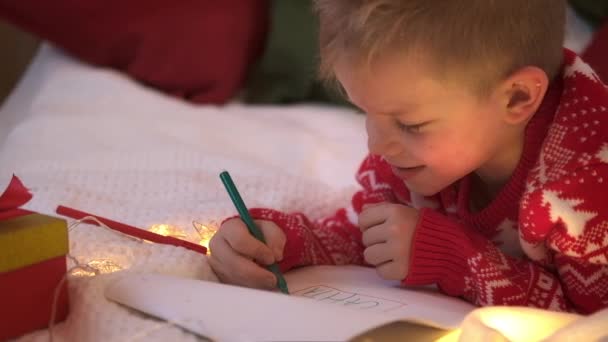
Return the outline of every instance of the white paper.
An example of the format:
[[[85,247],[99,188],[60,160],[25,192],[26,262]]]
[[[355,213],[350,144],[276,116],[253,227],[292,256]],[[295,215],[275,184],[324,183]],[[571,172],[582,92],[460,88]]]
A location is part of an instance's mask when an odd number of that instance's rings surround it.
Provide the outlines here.
[[[204,281],[162,275],[126,273],[107,287],[105,294],[108,299],[171,322],[197,334],[221,341],[300,340],[312,341],[344,340],[386,323],[403,319],[431,322],[444,327],[455,327],[473,307],[461,301],[425,291],[412,291],[394,287],[394,283],[379,280],[372,269],[351,266],[345,267],[326,266],[301,269],[287,274],[286,278],[292,295],[288,296],[281,293],[257,290]]]
[[[307,299],[266,291],[238,287],[211,282],[161,275],[128,273],[116,282],[107,287],[105,294],[108,299],[168,321],[200,335],[218,341],[285,341],[289,340],[308,341],[343,341],[357,333],[373,328],[387,321],[387,316],[371,313],[363,313],[339,307],[328,307]]]
[[[400,319],[422,322],[426,324],[448,329],[458,327],[464,316],[476,307],[460,299],[446,296],[431,287],[421,288],[404,288],[398,282],[382,280],[376,273],[374,268],[354,266],[315,266],[292,271],[286,277],[291,293],[314,299],[321,303],[336,306],[343,306],[366,312],[375,312]]]

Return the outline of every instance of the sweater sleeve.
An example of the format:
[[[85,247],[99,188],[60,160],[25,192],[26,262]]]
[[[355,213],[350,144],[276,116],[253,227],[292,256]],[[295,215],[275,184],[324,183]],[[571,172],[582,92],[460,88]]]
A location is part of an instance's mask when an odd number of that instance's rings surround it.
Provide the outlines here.
[[[283,259],[280,266],[283,271],[299,266],[326,264],[364,264],[363,252],[364,248],[361,238],[361,233],[358,227],[358,216],[364,205],[382,202],[396,202],[404,199],[395,197],[394,187],[406,187],[391,171],[387,163],[377,156],[370,155],[364,160],[359,169],[356,177],[362,189],[353,195],[350,206],[338,209],[334,214],[329,217],[314,221],[309,220],[303,213],[285,213],[270,209],[255,208],[250,210],[252,215],[256,219],[273,221],[285,232],[287,239]]]
[[[602,150],[604,161],[583,167],[532,192],[526,205],[527,210],[522,211],[524,223],[533,228],[523,229],[521,236],[523,245],[529,249],[546,250],[547,259],[543,260],[552,264],[568,301],[574,309],[582,313],[589,313],[608,307],[608,163],[608,144]]]
[[[410,285],[437,283],[441,290],[450,295],[463,297],[478,306],[497,305],[513,305],[537,307],[544,309],[590,313],[608,306],[608,221],[605,198],[608,188],[607,183],[597,181],[603,171],[608,183],[608,170],[603,166],[603,170],[595,169],[574,175],[550,188],[560,190],[550,190],[546,187],[531,192],[520,214],[520,239],[525,251],[532,259],[518,259],[505,254],[500,249],[474,229],[432,210],[426,209],[421,212],[421,217],[415,234],[409,273],[404,283]],[[596,183],[580,186],[585,182],[591,183],[592,178]]]
[[[540,265],[529,260],[514,258],[504,253],[493,243],[474,229],[432,210],[424,209],[415,233],[408,276],[402,281],[406,285],[424,285],[436,283],[442,292],[452,296],[459,296],[478,306],[501,305],[538,307],[555,310],[565,311],[569,309],[557,276]]]

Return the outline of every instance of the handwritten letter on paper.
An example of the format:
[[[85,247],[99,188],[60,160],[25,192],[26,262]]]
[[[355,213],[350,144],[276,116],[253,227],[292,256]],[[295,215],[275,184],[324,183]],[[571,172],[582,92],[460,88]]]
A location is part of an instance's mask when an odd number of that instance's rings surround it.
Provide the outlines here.
[[[304,297],[313,299],[317,301],[353,308],[364,310],[368,310],[380,312],[387,312],[404,307],[407,304],[400,302],[371,296],[358,293],[349,292],[323,285],[316,285],[294,292],[293,294]]]

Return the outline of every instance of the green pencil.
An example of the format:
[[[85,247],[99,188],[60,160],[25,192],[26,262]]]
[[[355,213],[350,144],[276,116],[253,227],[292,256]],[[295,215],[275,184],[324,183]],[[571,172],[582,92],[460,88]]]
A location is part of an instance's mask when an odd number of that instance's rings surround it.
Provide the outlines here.
[[[224,171],[219,175],[230,197],[238,212],[240,217],[246,225],[251,235],[260,241],[265,244],[266,241],[262,232],[256,225],[242,199],[230,175],[227,171]],[[284,294],[289,294],[286,282],[280,271],[279,267],[275,262],[267,267],[277,278],[277,286]]]

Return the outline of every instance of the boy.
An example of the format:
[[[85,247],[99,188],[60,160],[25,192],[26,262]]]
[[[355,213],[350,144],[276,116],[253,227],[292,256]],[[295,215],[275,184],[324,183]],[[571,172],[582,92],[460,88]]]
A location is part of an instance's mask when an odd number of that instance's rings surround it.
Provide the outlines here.
[[[562,48],[565,22],[565,1],[550,0],[515,0],[509,1],[463,0],[441,1],[411,0],[316,0],[316,7],[320,17],[321,75],[338,82],[351,102],[365,112],[370,153],[356,175],[363,188],[353,196],[352,205],[319,222],[310,222],[304,215],[283,213],[269,209],[252,209],[267,239],[267,247],[250,236],[240,219],[226,220],[211,242],[211,265],[222,281],[256,287],[275,288],[276,278],[259,265],[280,261],[281,270],[312,264],[365,264],[374,266],[382,278],[400,280],[405,285],[437,284],[445,294],[462,297],[477,305],[523,305],[555,310],[590,313],[608,306],[608,91],[591,69],[573,53]]]

